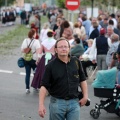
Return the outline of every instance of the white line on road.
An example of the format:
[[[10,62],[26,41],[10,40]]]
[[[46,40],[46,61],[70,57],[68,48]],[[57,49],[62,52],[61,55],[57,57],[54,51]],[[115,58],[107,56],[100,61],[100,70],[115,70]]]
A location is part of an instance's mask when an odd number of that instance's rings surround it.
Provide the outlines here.
[[[5,73],[10,73],[10,74],[14,72],[12,71],[4,70],[0,70],[0,72]]]
[[[25,77],[26,73],[24,72],[16,73],[16,72],[5,70],[0,70],[0,73],[6,73],[13,74],[11,73],[15,74],[24,75]],[[30,76],[33,77],[34,75],[33,76],[32,72]]]

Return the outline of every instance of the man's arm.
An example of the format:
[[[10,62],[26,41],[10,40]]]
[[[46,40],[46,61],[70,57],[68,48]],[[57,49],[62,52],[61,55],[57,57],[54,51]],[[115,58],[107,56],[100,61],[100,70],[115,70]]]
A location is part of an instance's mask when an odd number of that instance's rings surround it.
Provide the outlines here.
[[[115,56],[117,60],[117,56],[114,55],[115,53],[112,54],[112,59],[110,64],[110,68],[112,68],[115,64]]]
[[[40,117],[44,118],[46,111],[44,104],[45,99],[47,91],[47,89],[43,86],[41,86],[39,94],[39,113]]]
[[[80,84],[81,89],[83,94],[83,98],[79,101],[81,106],[84,106],[86,104],[88,97],[88,93],[87,82],[86,81],[82,81]]]

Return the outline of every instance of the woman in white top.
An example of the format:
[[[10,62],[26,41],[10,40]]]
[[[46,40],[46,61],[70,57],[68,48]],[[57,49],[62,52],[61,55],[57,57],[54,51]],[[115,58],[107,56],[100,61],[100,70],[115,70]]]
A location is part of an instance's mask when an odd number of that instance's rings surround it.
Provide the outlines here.
[[[48,23],[44,23],[43,27],[40,33],[40,41],[42,42],[48,38],[47,33],[50,29],[49,26],[49,24]]]
[[[78,21],[78,24],[81,31],[81,37],[85,35],[86,35],[86,31],[84,25],[83,27],[82,22]]]
[[[40,42],[38,40],[34,39],[36,35],[36,33],[34,29],[31,29],[28,34],[28,38],[26,38],[23,42],[21,47],[21,51],[25,54],[26,54],[26,48],[28,48],[28,45],[30,49],[31,47],[31,52],[33,57],[32,60],[28,61],[25,60],[25,69],[26,73],[25,80],[26,88],[26,92],[27,94],[30,93],[30,85],[29,87],[30,83],[30,79],[31,69],[35,70],[36,66],[36,60],[38,59],[40,47]]]
[[[41,43],[40,54],[44,54],[43,55],[40,59],[37,65],[36,71],[32,82],[31,85],[34,89],[35,90],[36,88],[36,90],[40,88],[42,78],[45,70],[45,66],[53,59],[54,59],[55,55],[54,57],[55,52],[54,50],[54,46],[56,42],[56,40],[52,37],[54,36],[54,32],[51,30],[50,30],[47,32],[48,38],[42,42]]]

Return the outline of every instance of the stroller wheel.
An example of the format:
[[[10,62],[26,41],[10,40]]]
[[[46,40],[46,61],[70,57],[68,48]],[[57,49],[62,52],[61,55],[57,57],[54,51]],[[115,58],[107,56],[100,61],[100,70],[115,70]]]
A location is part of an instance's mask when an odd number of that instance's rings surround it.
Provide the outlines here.
[[[95,111],[93,108],[90,112],[90,115],[93,116],[93,114]]]
[[[100,111],[95,111],[95,109],[93,109],[90,111],[90,115],[95,119],[97,119],[99,117],[100,113]]]
[[[94,112],[92,116],[95,120],[96,119],[99,117],[100,113],[98,112]]]

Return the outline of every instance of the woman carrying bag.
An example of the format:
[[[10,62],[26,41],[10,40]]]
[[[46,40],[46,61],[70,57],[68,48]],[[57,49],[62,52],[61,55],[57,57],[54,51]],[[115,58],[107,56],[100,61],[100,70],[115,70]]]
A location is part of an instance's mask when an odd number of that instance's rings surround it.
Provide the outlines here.
[[[24,57],[23,57],[25,61],[25,68],[26,74],[25,78],[26,90],[26,94],[30,93],[30,85],[29,87],[30,83],[30,79],[31,69],[33,69],[33,72],[35,70],[36,66],[36,61],[38,58],[39,57],[40,43],[39,41],[35,39],[36,33],[37,32],[33,29],[31,29],[28,34],[28,38],[26,38],[23,42],[21,47],[21,51],[24,53]]]

